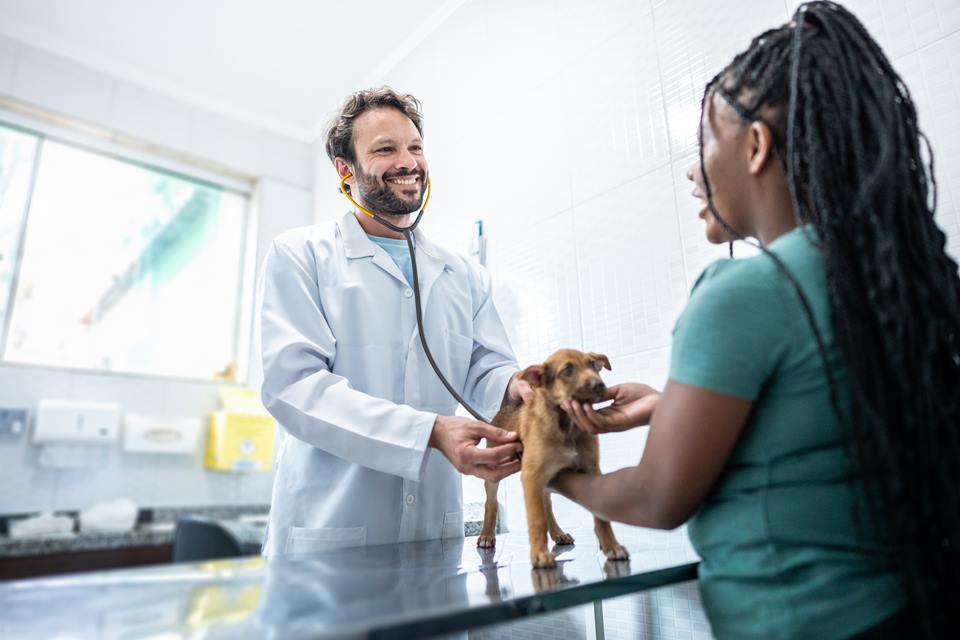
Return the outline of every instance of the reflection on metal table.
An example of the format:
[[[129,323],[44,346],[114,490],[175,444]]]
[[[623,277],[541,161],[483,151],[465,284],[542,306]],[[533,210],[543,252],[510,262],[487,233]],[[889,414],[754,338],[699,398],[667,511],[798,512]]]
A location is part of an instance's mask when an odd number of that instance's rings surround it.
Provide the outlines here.
[[[591,531],[574,531],[578,544],[556,548],[558,564],[554,570],[531,569],[525,532],[500,535],[495,550],[477,550],[474,537],[342,549],[309,555],[240,559],[92,573],[0,583],[0,637],[31,637],[111,638],[171,634],[178,637],[237,638],[419,637],[463,630],[593,602],[598,613],[601,600],[695,579],[697,557],[688,544],[640,545],[628,535],[622,541],[632,554],[629,561],[609,562],[604,558]]]

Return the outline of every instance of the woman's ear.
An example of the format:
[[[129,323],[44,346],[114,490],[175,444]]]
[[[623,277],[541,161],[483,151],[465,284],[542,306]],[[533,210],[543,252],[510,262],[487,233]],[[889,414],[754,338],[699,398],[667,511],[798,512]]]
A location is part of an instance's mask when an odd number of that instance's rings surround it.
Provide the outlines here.
[[[750,126],[748,138],[748,170],[751,175],[756,176],[762,173],[772,158],[774,151],[774,139],[772,131],[764,122],[754,121]]]

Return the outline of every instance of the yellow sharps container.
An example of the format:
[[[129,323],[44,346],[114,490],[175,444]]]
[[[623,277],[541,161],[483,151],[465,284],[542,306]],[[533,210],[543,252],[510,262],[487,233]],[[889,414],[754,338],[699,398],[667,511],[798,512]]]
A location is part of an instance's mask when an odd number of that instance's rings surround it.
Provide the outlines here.
[[[263,407],[256,390],[236,388],[220,388],[222,409],[211,414],[209,423],[205,465],[208,469],[224,471],[268,471],[272,468],[273,450],[276,428],[276,422]]]

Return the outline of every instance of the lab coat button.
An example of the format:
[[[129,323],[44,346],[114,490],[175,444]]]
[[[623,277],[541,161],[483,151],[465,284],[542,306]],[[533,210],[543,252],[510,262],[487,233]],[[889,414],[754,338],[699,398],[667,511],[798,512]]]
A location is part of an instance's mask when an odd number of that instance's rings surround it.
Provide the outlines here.
[[[415,500],[415,496],[411,494],[409,494],[405,497],[405,501],[408,506],[412,506],[414,504]]]
[[[410,288],[408,287],[403,290],[403,295],[408,298],[412,297],[414,291]]]

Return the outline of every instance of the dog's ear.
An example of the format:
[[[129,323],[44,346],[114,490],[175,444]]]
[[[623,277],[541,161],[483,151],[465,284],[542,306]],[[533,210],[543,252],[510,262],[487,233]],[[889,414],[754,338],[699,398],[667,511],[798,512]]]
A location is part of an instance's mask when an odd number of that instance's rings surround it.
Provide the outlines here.
[[[605,354],[593,353],[592,352],[587,355],[595,361],[595,366],[599,372],[601,367],[608,370],[612,370],[608,357]]]
[[[527,382],[533,387],[537,387],[541,385],[543,381],[544,371],[544,365],[532,365],[517,374],[517,377]]]

